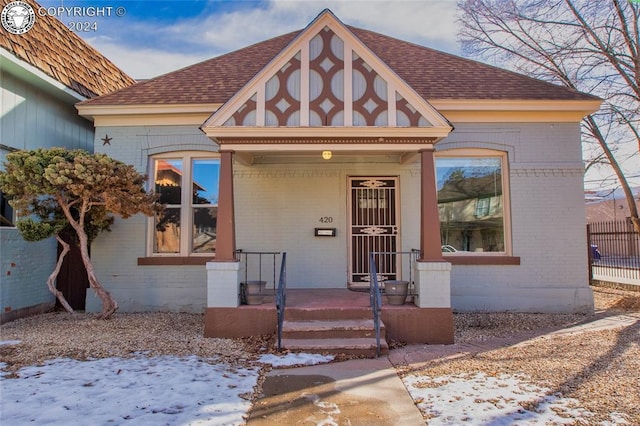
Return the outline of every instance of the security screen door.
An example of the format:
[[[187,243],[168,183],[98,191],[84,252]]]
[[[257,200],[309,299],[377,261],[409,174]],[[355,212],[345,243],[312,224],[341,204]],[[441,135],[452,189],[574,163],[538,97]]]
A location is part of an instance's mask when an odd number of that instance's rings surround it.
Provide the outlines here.
[[[349,272],[351,283],[364,283],[370,281],[369,272],[369,255],[370,251],[379,252],[397,252],[399,231],[398,220],[398,177],[351,177],[349,181],[350,193],[349,207],[351,224],[350,229],[350,268]],[[377,263],[378,279],[381,281],[398,279],[398,256],[390,254],[377,256]]]

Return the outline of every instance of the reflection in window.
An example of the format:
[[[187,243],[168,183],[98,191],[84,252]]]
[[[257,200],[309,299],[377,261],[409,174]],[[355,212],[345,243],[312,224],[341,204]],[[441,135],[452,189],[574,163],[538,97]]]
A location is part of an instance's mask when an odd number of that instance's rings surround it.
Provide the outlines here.
[[[217,216],[218,190],[219,186],[219,159],[193,159],[191,168],[192,172],[192,183],[193,225],[193,234],[191,244],[191,252],[196,253],[211,253],[215,251]]]
[[[156,214],[155,219],[155,230],[154,253],[180,253],[180,208],[174,208],[168,207],[160,214]]]
[[[503,194],[501,157],[436,157],[436,164],[439,216],[441,229],[441,244],[465,252],[505,252]]]
[[[489,214],[490,202],[491,199],[487,197],[483,198],[478,198],[476,201],[476,205],[475,216],[477,217],[481,217],[486,216]]]
[[[217,217],[217,207],[213,207],[209,208],[194,208],[193,226],[194,230],[193,235],[192,248],[192,252],[197,253],[209,253],[215,251]]]
[[[164,211],[155,217],[154,230],[153,252],[159,254],[168,254],[215,253],[219,173],[219,159],[211,158],[194,158],[187,155],[177,158],[164,158],[153,160],[155,189],[160,196],[160,201],[166,206]]]

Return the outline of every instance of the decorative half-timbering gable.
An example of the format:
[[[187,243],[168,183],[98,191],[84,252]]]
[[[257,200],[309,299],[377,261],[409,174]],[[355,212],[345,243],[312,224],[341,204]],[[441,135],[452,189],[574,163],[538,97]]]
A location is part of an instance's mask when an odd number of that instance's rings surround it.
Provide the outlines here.
[[[282,137],[282,128],[288,129],[287,136],[318,136],[319,127],[324,136],[352,136],[348,130],[357,128],[360,133],[364,128],[387,129],[393,131],[379,136],[428,138],[432,141],[445,136],[452,130],[446,119],[402,80],[329,11],[325,10],[231,99],[206,121],[202,128],[212,138]],[[252,133],[250,128],[259,129],[259,133]]]

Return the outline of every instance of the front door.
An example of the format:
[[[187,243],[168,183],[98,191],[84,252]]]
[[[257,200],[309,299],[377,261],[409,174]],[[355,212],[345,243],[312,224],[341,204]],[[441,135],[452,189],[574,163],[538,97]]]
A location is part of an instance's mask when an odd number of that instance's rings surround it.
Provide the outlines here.
[[[369,253],[373,251],[390,253],[398,251],[399,224],[398,181],[398,177],[349,177],[350,233],[349,237],[350,249],[349,275],[351,283],[369,283]],[[377,268],[379,280],[393,280],[398,279],[398,256],[390,254],[377,255]]]

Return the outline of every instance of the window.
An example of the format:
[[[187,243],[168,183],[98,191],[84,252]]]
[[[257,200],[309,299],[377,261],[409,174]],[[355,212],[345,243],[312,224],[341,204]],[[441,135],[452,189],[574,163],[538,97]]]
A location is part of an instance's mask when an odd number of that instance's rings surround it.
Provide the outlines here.
[[[0,191],[0,226],[5,227],[14,227],[14,211],[12,207],[9,203],[9,199]]]
[[[478,198],[476,201],[475,217],[481,217],[486,216],[489,214],[490,202],[491,198],[487,197],[483,198]]]
[[[196,153],[170,156],[154,157],[152,161],[152,173],[155,190],[160,196],[160,202],[166,205],[165,210],[154,217],[151,250],[154,255],[172,255],[185,256],[201,254],[210,254],[215,252],[218,199],[219,167],[219,158],[198,156]]]
[[[450,252],[483,253],[490,252],[507,253],[507,244],[505,220],[504,174],[506,155],[498,154],[491,155],[477,149],[473,154],[456,156],[444,151],[436,157],[437,190],[439,215],[441,230],[441,244]]]
[[[0,191],[0,227],[14,227],[15,219],[15,213],[13,207],[9,203],[10,198]],[[2,164],[4,164],[6,160],[6,156],[8,153],[16,151],[17,149],[6,146],[0,144],[0,168],[2,168]]]

